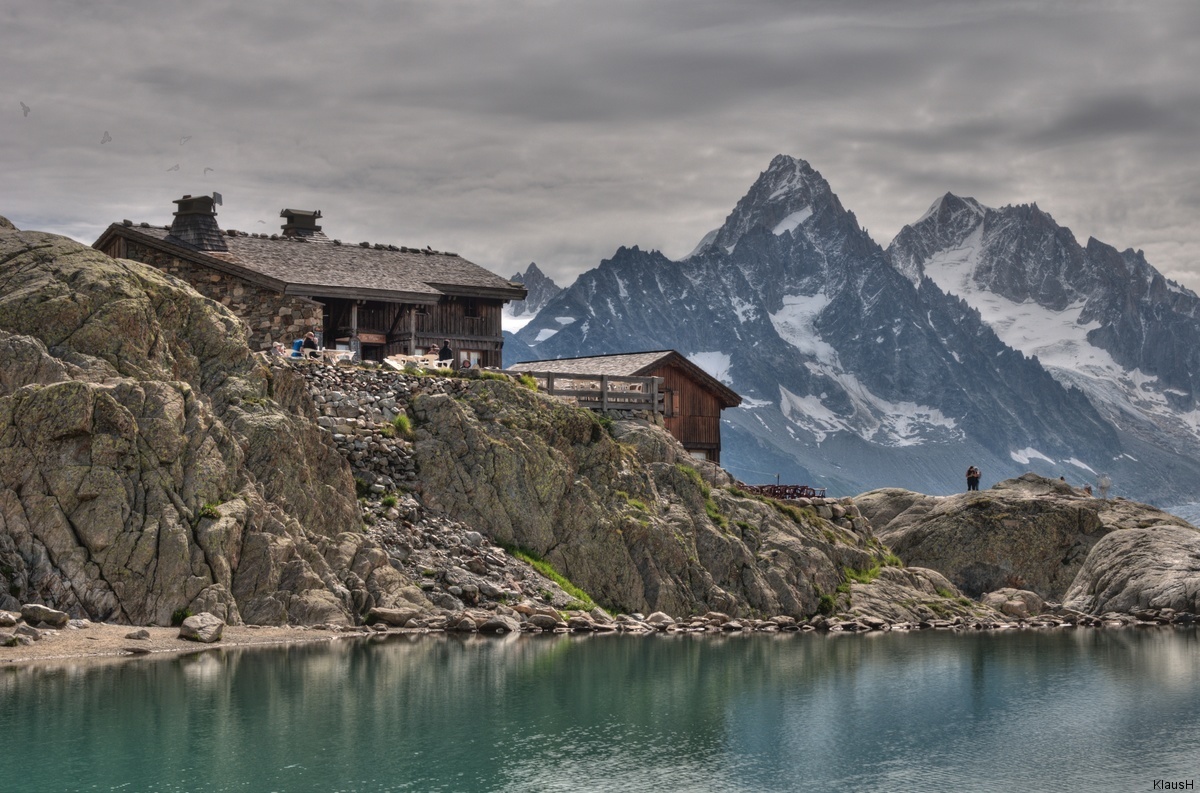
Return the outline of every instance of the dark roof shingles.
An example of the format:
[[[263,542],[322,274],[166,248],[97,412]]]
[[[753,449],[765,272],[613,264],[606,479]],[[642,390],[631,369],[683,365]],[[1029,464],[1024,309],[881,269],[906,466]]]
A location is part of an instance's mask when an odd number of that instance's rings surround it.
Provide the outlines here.
[[[291,286],[301,287],[308,291],[324,287],[377,292],[397,292],[412,295],[426,294],[432,299],[455,288],[470,290],[504,290],[510,293],[514,287],[505,279],[456,255],[359,247],[355,245],[315,244],[282,237],[276,239],[239,235],[224,237],[229,252],[196,251],[198,255],[208,256],[232,263]],[[117,230],[179,245],[181,241],[168,238],[168,232],[160,227],[129,227],[116,226]]]

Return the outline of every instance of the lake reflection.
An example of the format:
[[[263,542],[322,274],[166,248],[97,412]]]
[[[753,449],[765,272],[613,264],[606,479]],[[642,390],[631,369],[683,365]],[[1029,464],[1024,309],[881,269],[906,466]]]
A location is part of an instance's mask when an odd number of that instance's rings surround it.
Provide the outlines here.
[[[439,791],[827,791],[1150,790],[1154,779],[1193,779],[1200,776],[1200,638],[1194,629],[842,636],[806,635],[635,638],[622,636],[402,637],[267,650],[225,651],[100,667],[0,669],[0,726],[6,741],[0,757],[0,790]],[[30,762],[30,748],[55,762]]]

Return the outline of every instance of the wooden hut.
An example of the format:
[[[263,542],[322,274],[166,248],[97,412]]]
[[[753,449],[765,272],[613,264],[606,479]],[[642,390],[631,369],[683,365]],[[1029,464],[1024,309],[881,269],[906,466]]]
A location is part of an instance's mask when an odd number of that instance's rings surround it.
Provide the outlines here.
[[[416,354],[449,339],[458,361],[469,361],[472,366],[500,367],[502,346],[501,311],[507,301],[525,298],[526,290],[453,253],[386,244],[344,243],[326,236],[317,222],[321,211],[285,209],[279,214],[286,220],[279,233],[251,233],[218,227],[213,196],[182,197],[169,227],[126,221],[110,225],[92,246],[112,256],[144,262],[184,279],[203,294],[227,306],[248,324],[253,349],[268,349],[277,341],[285,344],[313,330],[327,347],[358,348],[364,358],[378,360],[393,354]]]
[[[659,389],[662,399],[664,422],[668,431],[695,457],[720,463],[720,410],[738,406],[742,401],[739,395],[674,350],[659,351],[524,362],[510,366],[508,370],[519,372],[617,376],[622,377],[657,377],[662,379]]]

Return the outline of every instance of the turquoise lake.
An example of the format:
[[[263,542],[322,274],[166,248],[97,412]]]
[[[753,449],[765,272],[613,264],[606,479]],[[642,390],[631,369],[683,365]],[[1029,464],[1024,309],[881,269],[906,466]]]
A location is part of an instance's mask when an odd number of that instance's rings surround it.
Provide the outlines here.
[[[119,664],[0,669],[0,791],[753,791],[1150,791],[1155,780],[1200,779],[1200,632],[1195,628],[1018,632],[636,638],[623,636],[393,637],[264,650],[210,651],[184,657],[134,660]]]

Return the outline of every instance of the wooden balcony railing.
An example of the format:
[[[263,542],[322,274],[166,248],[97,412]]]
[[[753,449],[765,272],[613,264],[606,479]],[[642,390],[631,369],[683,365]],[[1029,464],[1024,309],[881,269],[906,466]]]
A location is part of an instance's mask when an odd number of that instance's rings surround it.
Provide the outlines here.
[[[574,374],[528,371],[507,371],[511,376],[530,375],[536,380],[539,391],[572,401],[582,407],[603,411],[642,411],[663,413],[662,378],[606,375]]]

